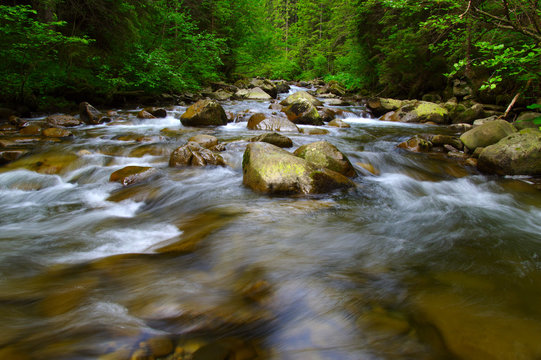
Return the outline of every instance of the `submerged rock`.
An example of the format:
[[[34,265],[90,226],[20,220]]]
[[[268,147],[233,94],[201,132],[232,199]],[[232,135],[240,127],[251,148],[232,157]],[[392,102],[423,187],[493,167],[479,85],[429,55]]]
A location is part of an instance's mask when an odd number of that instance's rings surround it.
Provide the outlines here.
[[[109,181],[114,182],[118,182],[125,186],[137,183],[147,180],[151,177],[157,174],[158,171],[154,168],[150,167],[130,166],[121,169],[114,172],[110,175]]]
[[[204,166],[208,165],[225,166],[225,162],[221,156],[209,150],[194,142],[189,142],[189,143],[176,149],[170,156],[169,165],[170,167],[189,166]]]
[[[250,139],[251,142],[265,142],[277,146],[281,148],[288,148],[293,146],[293,143],[291,139],[283,135],[274,132],[272,133],[266,133],[256,137]]]
[[[271,194],[311,194],[324,193],[338,189],[354,187],[354,183],[346,177],[334,171],[320,167],[294,155],[280,148],[270,144],[259,142],[248,144],[243,159],[243,183],[256,192]]]
[[[225,111],[219,103],[213,100],[200,100],[188,108],[185,113],[181,117],[181,123],[185,126],[210,126],[227,125],[227,117]]]
[[[468,149],[473,151],[478,147],[485,147],[491,145],[508,136],[516,132],[516,129],[511,124],[504,120],[494,120],[474,128],[461,135],[460,139]]]
[[[299,128],[293,123],[287,119],[275,116],[268,117],[262,113],[258,113],[251,116],[248,121],[247,128],[251,130],[281,131],[294,132],[300,132]]]
[[[318,166],[326,168],[337,172],[348,177],[354,177],[356,173],[347,156],[340,151],[332,144],[326,141],[319,141],[299,147],[294,153],[294,155],[304,159]]]
[[[481,171],[503,175],[541,175],[541,132],[534,129],[527,129],[504,138],[495,144],[488,146],[480,153],[478,161],[478,167]]]

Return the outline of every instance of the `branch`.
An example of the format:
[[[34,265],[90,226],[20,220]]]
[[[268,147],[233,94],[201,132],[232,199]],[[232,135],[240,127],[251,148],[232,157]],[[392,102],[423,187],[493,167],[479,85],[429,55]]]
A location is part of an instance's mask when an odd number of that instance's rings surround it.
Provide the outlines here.
[[[514,30],[527,36],[534,38],[537,42],[541,42],[541,34],[537,34],[537,33],[529,29],[525,29],[521,27],[517,28],[516,24],[504,18],[496,16],[484,11],[474,7],[475,12],[482,15],[494,20],[501,22],[498,24],[494,24],[496,27],[506,29]],[[506,23],[508,25],[502,25]]]

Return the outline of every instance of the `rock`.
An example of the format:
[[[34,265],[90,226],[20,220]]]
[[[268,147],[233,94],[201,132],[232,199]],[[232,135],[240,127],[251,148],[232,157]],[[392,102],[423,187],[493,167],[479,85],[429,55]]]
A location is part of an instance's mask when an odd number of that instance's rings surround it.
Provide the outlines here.
[[[513,124],[518,130],[521,130],[527,128],[539,128],[541,125],[541,113],[533,112],[522,112]],[[537,124],[533,122],[534,119],[539,119]]]
[[[42,135],[46,137],[60,138],[64,138],[73,136],[72,132],[66,129],[58,128],[47,128],[42,131]]]
[[[287,98],[279,103],[285,107],[289,106],[301,100],[305,100],[307,101],[315,107],[316,106],[321,106],[324,104],[323,103],[305,91],[299,91],[295,93],[287,97]]]
[[[367,106],[371,111],[374,116],[379,117],[391,111],[395,111],[408,102],[406,101],[387,98],[370,98],[367,102]]]
[[[40,135],[42,131],[41,127],[39,125],[33,124],[31,124],[27,126],[22,128],[19,132],[22,135]]]
[[[277,80],[279,81],[275,81],[274,83],[277,89],[278,93],[285,93],[289,92],[290,88],[290,87],[285,80]]]
[[[11,115],[8,120],[8,121],[10,124],[20,128],[24,127],[28,124],[26,120],[22,119],[21,118],[14,115]]]
[[[271,194],[309,194],[324,193],[338,189],[354,187],[354,183],[346,177],[329,169],[321,168],[282,149],[273,145],[261,142],[249,143],[243,157],[243,183],[256,192]]]
[[[495,120],[474,128],[468,131],[461,136],[460,139],[468,149],[473,150],[480,146],[485,147],[493,144],[517,131],[509,122],[502,120]]]
[[[193,142],[198,144],[204,148],[209,149],[217,145],[218,145],[218,139],[215,137],[211,135],[202,134],[198,134],[194,136],[192,136],[189,140],[188,138],[188,142]]]
[[[485,113],[483,105],[479,104],[475,104],[471,107],[468,108],[461,104],[456,106],[451,110],[449,115],[452,123],[465,123],[472,124],[476,120],[485,117]]]
[[[234,84],[234,86],[240,89],[247,89],[250,84],[250,79],[245,78],[237,80]]]
[[[185,113],[181,117],[181,123],[185,126],[206,126],[227,125],[227,117],[224,110],[220,104],[213,100],[200,100],[188,108]]]
[[[281,111],[283,107],[280,104],[276,103],[271,103],[268,108],[268,109],[277,111]]]
[[[80,118],[84,123],[93,125],[105,122],[110,118],[103,118],[100,112],[95,108],[87,102],[82,102],[79,106],[79,110]]]
[[[233,93],[223,89],[220,89],[210,94],[210,98],[220,101],[230,100],[229,99],[235,94]]]
[[[255,78],[250,81],[250,86],[252,86],[255,88],[259,88],[261,89],[268,94],[271,98],[276,99],[278,92],[278,91],[274,83],[269,80],[265,79],[259,79]]]
[[[329,133],[329,132],[327,129],[311,127],[300,128],[300,132],[307,135],[325,135]]]
[[[281,148],[288,148],[293,146],[293,143],[291,139],[283,135],[274,132],[272,133],[266,133],[256,137],[250,139],[250,142],[263,142],[272,144]]]
[[[404,105],[397,110],[394,115],[399,121],[409,123],[427,123],[429,122],[437,124],[445,124],[448,122],[449,116],[447,109],[437,104],[423,101],[417,101],[410,104]]]
[[[379,171],[375,169],[375,168],[372,164],[368,163],[364,163],[358,162],[355,164],[357,165],[363,169],[374,175],[379,175],[380,173]]]
[[[271,100],[272,98],[270,95],[260,88],[256,87],[257,88],[247,89],[242,89],[238,90],[235,94],[235,97],[239,99],[258,100]]]
[[[442,101],[442,97],[439,94],[435,93],[427,93],[422,96],[422,101],[433,102],[435,103],[440,102]]]
[[[354,177],[356,173],[352,165],[346,155],[341,152],[332,144],[326,141],[320,141],[301,146],[294,153],[294,155],[304,159],[320,167],[323,167],[332,170],[348,177]]]
[[[176,149],[170,156],[169,165],[170,167],[189,166],[204,166],[208,165],[225,166],[225,163],[223,159],[220,155],[216,154],[210,150],[204,148],[197,143],[189,142],[189,143]]]
[[[66,127],[72,127],[77,126],[82,124],[82,121],[72,116],[68,115],[52,115],[46,118],[47,125],[48,124],[54,127],[59,127],[57,126]]]
[[[453,96],[461,98],[468,96],[471,96],[473,92],[471,88],[466,81],[462,81],[456,78],[453,82]]]
[[[0,164],[6,164],[8,163],[16,160],[27,154],[29,152],[26,150],[6,150],[4,151],[0,151]]]
[[[287,119],[275,116],[267,118],[266,114],[258,113],[251,116],[248,121],[247,128],[251,130],[281,131],[296,132],[300,132],[299,128],[293,123]]]
[[[298,99],[283,109],[282,110],[287,116],[289,120],[296,124],[317,125],[322,125],[323,123],[322,119],[314,105],[309,101],[305,99]]]
[[[490,116],[490,117],[479,119],[478,119],[473,122],[473,126],[475,127],[480,126],[486,123],[498,120],[500,118],[497,116]]]
[[[109,181],[114,182],[118,182],[125,186],[135,184],[147,180],[153,176],[157,174],[158,171],[154,168],[150,167],[130,166],[121,169],[114,172],[110,175]]]
[[[324,108],[318,111],[322,121],[325,122],[330,122],[335,119],[336,115],[336,112],[333,110],[328,108]]]
[[[153,357],[159,358],[164,357],[174,352],[174,348],[173,343],[168,337],[157,337],[151,338],[146,341],[146,346]]]
[[[488,146],[479,154],[478,167],[481,171],[503,175],[541,175],[541,132],[533,129],[527,129],[504,138],[495,144]]]
[[[327,125],[340,128],[350,128],[351,126],[347,123],[339,119],[335,119],[331,121],[327,124]]]
[[[429,141],[419,136],[414,136],[408,140],[399,144],[397,147],[400,148],[405,149],[409,151],[416,152],[427,152],[431,150],[432,148],[432,143]]]
[[[439,146],[450,145],[459,150],[463,150],[463,143],[458,137],[445,135],[434,135],[429,139],[433,146]]]
[[[142,119],[152,119],[157,118],[146,110],[142,110],[138,112],[137,117],[137,118]]]

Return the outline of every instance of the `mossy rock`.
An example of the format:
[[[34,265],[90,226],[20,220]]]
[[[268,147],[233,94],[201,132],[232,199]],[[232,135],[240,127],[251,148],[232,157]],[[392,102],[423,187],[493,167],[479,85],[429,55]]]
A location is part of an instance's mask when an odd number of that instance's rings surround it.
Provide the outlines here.
[[[257,192],[269,194],[309,194],[326,193],[334,190],[355,187],[354,183],[346,177],[334,171],[320,167],[268,143],[256,142],[248,145],[243,157],[243,183]]]
[[[266,133],[256,137],[250,139],[250,142],[263,142],[272,144],[281,148],[289,148],[293,146],[293,143],[291,139],[283,135],[273,132],[271,133]]]
[[[541,175],[541,133],[535,129],[527,129],[504,138],[495,144],[488,146],[479,154],[478,167],[481,171],[503,175]]]
[[[289,106],[296,102],[300,100],[305,100],[307,101],[314,106],[322,106],[323,104],[321,101],[316,98],[305,91],[299,91],[295,93],[287,97],[287,98],[279,103],[285,107]]]
[[[289,120],[296,124],[315,125],[323,125],[323,121],[319,113],[316,108],[309,100],[303,99],[298,99],[289,105],[282,109],[282,110],[287,116]]]
[[[326,141],[320,141],[308,144],[299,147],[294,153],[294,155],[304,159],[318,166],[326,168],[337,172],[348,177],[354,177],[356,173],[347,156],[340,151],[332,144]]]
[[[528,128],[539,128],[541,125],[539,122],[541,122],[541,113],[535,112],[525,112],[521,113],[513,124],[518,130],[520,130]],[[538,124],[533,121],[534,119],[539,119],[539,120]]]
[[[511,124],[504,120],[495,120],[483,124],[468,131],[461,136],[460,139],[468,149],[473,151],[478,147],[485,147],[496,143],[500,140],[516,132],[516,129]]]

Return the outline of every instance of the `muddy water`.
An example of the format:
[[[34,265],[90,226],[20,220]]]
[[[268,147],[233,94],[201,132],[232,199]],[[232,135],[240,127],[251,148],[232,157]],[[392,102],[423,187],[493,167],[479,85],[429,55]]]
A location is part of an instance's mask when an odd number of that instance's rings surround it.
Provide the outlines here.
[[[442,155],[408,153],[395,146],[415,134],[454,134],[446,127],[380,122],[366,118],[361,107],[348,107],[343,119],[352,126],[346,129],[326,127],[328,135],[288,134],[295,146],[327,139],[348,155],[359,174],[355,191],[312,197],[266,197],[242,187],[241,161],[247,140],[259,132],[246,130],[246,121],[212,129],[185,128],[177,120],[186,108],[174,107],[165,119],[137,120],[137,109],[121,110],[114,124],[75,128],[73,140],[38,145],[33,154],[0,169],[0,359],[478,359],[532,359],[541,357],[541,260],[541,196],[529,178],[492,178]],[[229,167],[172,169],[167,166],[169,154],[196,133],[212,134],[228,145],[223,155]],[[111,173],[128,165],[151,166],[159,170],[158,176],[146,183],[125,187],[108,181]],[[226,110],[236,113],[246,110],[267,112],[268,102],[225,102]],[[370,163],[376,176],[363,168]]]

